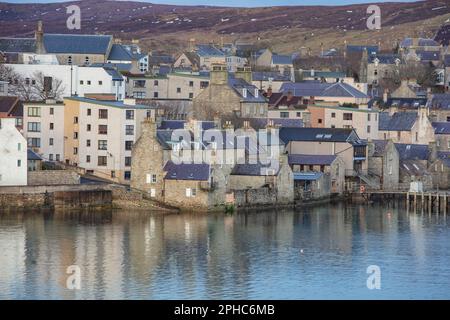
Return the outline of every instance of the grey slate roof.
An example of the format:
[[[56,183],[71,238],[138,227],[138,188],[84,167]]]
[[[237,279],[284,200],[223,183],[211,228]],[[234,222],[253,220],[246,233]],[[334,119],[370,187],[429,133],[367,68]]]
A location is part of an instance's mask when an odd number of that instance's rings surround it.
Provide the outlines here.
[[[350,142],[360,140],[353,129],[333,128],[280,128],[279,133],[280,140],[286,144],[291,141],[310,141],[333,142]]]
[[[30,160],[41,161],[42,159],[43,158],[32,150],[31,149],[27,149],[27,160]]]
[[[381,112],[379,115],[379,130],[384,131],[410,131],[416,121],[417,117],[417,112],[395,112],[392,116],[387,112]]]
[[[111,48],[111,50],[109,54],[108,60],[116,60],[131,61],[133,58],[132,54],[121,45],[119,44],[113,44]]]
[[[158,129],[162,130],[171,129],[171,130],[176,129],[183,129],[186,122],[185,120],[163,120],[158,128]]]
[[[432,122],[432,125],[434,129],[435,134],[450,134],[450,122]]]
[[[294,154],[290,154],[288,157],[288,163],[291,165],[331,165],[334,160],[335,160],[337,156],[335,155],[312,155]]]
[[[237,175],[258,176],[265,176],[269,175],[270,176],[277,175],[279,171],[279,167],[277,171],[265,165],[259,164],[261,163],[257,163],[255,164],[239,164],[235,165],[231,173],[233,175]]]
[[[286,55],[282,55],[274,54],[272,56],[272,63],[275,64],[284,65],[288,65],[292,64],[292,60],[291,56]]]
[[[109,47],[113,37],[109,35],[87,35],[65,34],[44,34],[44,45],[47,53],[65,53],[88,54],[102,54],[107,55]]]
[[[429,173],[426,166],[419,161],[417,160],[401,160],[400,163],[400,171],[401,175],[407,175],[422,176],[429,175]]]
[[[416,109],[421,106],[423,106],[427,104],[427,98],[388,98],[384,105],[386,107],[396,106],[400,109],[404,108],[409,109]]]
[[[290,81],[290,76],[281,74],[279,72],[267,71],[255,71],[253,72],[252,73],[252,80],[255,81],[268,81],[270,77],[273,81]]]
[[[361,53],[365,50],[363,49],[367,49],[369,55],[377,54],[379,50],[379,47],[374,45],[373,46],[357,45],[347,45],[346,49],[348,53],[349,52],[361,52]]]
[[[213,45],[201,44],[200,44],[195,47],[197,48],[196,53],[200,56],[209,57],[213,56],[214,57],[221,57],[226,55],[220,50],[214,46]]]
[[[36,52],[36,42],[34,38],[0,38],[0,52],[13,53],[32,53]]]
[[[229,86],[234,89],[234,90],[240,97],[244,102],[252,102],[263,103],[266,101],[264,97],[259,92],[257,87],[253,85],[248,83],[244,80],[239,78],[235,79],[236,78],[229,78],[228,81]],[[243,91],[245,90],[246,92],[246,97],[243,96]],[[255,94],[255,90],[258,91],[258,95],[256,98]]]
[[[169,160],[164,167],[164,171],[168,171],[164,179],[171,180],[186,180],[205,181],[209,180],[210,174],[210,165],[205,163],[197,164],[185,164],[187,163],[176,164]]]
[[[428,145],[412,144],[405,144],[395,143],[395,146],[398,152],[399,152],[399,156],[401,160],[427,160],[429,156],[430,152]]]
[[[421,46],[439,46],[439,44],[434,40],[433,39],[419,38],[418,45]],[[400,43],[400,47],[402,47],[404,48],[412,46],[413,42],[413,39],[411,38],[406,38]]]
[[[369,56],[368,58],[368,62],[370,63],[374,63],[376,59],[381,64],[395,64],[397,59],[400,59],[401,62],[401,60],[400,56],[395,54],[376,54],[378,55]]]
[[[418,57],[419,57],[421,61],[439,61],[440,59],[440,52],[438,51],[417,51],[416,53]]]
[[[310,96],[321,97],[319,96],[336,97],[344,97],[365,98],[369,98],[366,94],[345,83],[340,82],[334,83],[308,82],[287,83],[282,84],[280,91],[283,92],[291,91],[294,96],[301,96],[305,97]]]

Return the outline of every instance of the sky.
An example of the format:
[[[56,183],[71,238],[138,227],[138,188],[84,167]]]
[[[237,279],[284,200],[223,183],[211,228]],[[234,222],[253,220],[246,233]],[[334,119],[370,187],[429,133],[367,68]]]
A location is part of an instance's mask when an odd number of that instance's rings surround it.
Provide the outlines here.
[[[158,3],[161,4],[194,5],[226,6],[237,7],[254,7],[269,6],[292,5],[340,5],[360,3],[387,2],[415,2],[412,0],[248,0],[244,1],[240,0],[134,0],[134,1]],[[21,3],[38,3],[61,2],[67,2],[67,0],[0,0],[0,2]]]

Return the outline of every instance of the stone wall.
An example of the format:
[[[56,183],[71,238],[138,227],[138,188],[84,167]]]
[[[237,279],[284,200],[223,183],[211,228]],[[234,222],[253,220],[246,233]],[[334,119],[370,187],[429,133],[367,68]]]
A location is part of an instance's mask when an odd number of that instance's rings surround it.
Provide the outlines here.
[[[266,187],[265,188],[242,190],[235,190],[234,193],[235,201],[235,205],[239,207],[246,206],[271,205],[277,204],[277,193],[275,189],[271,189]]]
[[[28,186],[38,186],[43,185],[41,186],[58,185],[75,185],[80,184],[80,176],[76,173],[72,171],[62,170],[45,170],[41,171],[32,171],[28,172]]]

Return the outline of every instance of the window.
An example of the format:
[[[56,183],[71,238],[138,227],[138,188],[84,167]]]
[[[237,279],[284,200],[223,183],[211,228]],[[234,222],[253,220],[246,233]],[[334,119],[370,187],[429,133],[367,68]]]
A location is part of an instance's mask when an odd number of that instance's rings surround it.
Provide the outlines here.
[[[78,132],[74,132],[73,137],[73,139],[76,139],[74,140],[78,139]]]
[[[371,131],[371,127],[369,124],[367,127],[367,133],[370,133]]]
[[[40,117],[41,115],[41,109],[38,107],[32,107],[28,108],[28,116],[31,117]]]
[[[332,112],[331,115],[332,118],[336,118],[336,113],[334,112]]]
[[[344,113],[343,116],[343,120],[352,120],[352,113]]]
[[[84,83],[84,81],[82,80],[80,80],[80,85],[83,85]]]
[[[91,116],[91,110],[89,107],[87,110],[87,115],[90,116]]]
[[[146,93],[144,92],[133,92],[133,97],[137,99],[142,99],[146,98]]]
[[[129,120],[134,120],[134,110],[126,110],[126,119]]]
[[[98,166],[107,166],[107,157],[105,156],[98,156]]]
[[[125,171],[124,174],[124,179],[126,180],[130,180],[131,178],[131,172],[129,171]]]
[[[321,124],[322,124],[322,119],[318,119],[318,123]]]
[[[397,139],[400,140],[401,138],[401,133],[399,130],[397,133]]]
[[[106,109],[100,109],[99,112],[99,119],[108,119],[108,110]]]
[[[147,184],[154,183],[158,182],[157,181],[157,175],[155,174],[147,174],[146,176],[146,180]]]
[[[200,88],[203,89],[208,87],[209,83],[208,81],[201,81],[200,84]]]
[[[89,163],[91,162],[91,158],[90,155],[87,155],[86,158],[86,162]]]
[[[177,87],[176,90],[177,93],[181,93],[181,88],[179,87]]]
[[[301,118],[301,112],[297,112],[296,114],[296,118],[297,117]]]
[[[417,143],[418,141],[418,132],[415,133],[415,139]]]
[[[196,195],[196,189],[194,188],[186,188],[186,197],[195,197]]]
[[[107,150],[107,140],[99,140],[98,143],[98,150]]]
[[[50,123],[49,126],[49,130],[54,130],[54,123]]]
[[[52,146],[54,145],[54,139],[53,138],[49,138],[49,145]]]
[[[78,154],[78,149],[79,148],[75,147],[73,149],[73,154],[76,155]]]
[[[125,141],[125,150],[130,151],[128,150],[132,150],[133,142],[134,141]]]
[[[98,83],[98,85],[102,86],[101,85],[103,84],[101,80],[99,80]]]
[[[91,85],[91,81],[89,79],[87,82],[87,85]]]
[[[108,125],[99,125],[98,128],[98,134],[106,135],[108,133],[107,126]]]
[[[17,166],[20,167],[21,167],[22,163],[20,159],[18,160],[17,161]]]
[[[154,98],[158,98],[158,92],[154,92],[154,95],[153,93]]]
[[[125,157],[125,166],[130,167],[132,162],[131,161],[132,158],[130,157]]]
[[[41,123],[37,122],[29,122],[28,125],[28,132],[40,132],[41,130]]]
[[[27,139],[28,147],[39,148],[40,148],[40,138],[29,138]]]
[[[158,80],[154,80],[154,86],[158,86],[159,83]]]
[[[18,143],[17,147],[18,151],[21,151],[22,147],[22,144],[20,143]]]
[[[189,93],[189,99],[193,99],[193,93]]]
[[[52,115],[54,115],[54,108],[50,108],[49,110],[49,114]]]
[[[74,123],[73,121],[74,124],[78,124],[78,117],[74,117],[74,121],[73,119]]]
[[[194,86],[194,82],[193,81],[189,81],[189,87],[193,87]]]
[[[368,113],[367,118],[368,121],[371,121],[371,115],[372,114]]]
[[[450,141],[448,141],[448,147],[450,150]]]
[[[86,141],[86,146],[89,147],[91,146],[91,140],[89,139],[87,140]]]
[[[126,133],[124,134],[129,135],[134,135],[134,125],[126,125]]]
[[[289,118],[289,112],[280,112],[280,118]]]
[[[53,154],[49,154],[49,160],[52,161],[53,161]]]
[[[111,178],[115,178],[116,176],[116,175],[115,171],[111,171]]]
[[[56,161],[60,161],[60,154],[56,154]]]
[[[91,124],[87,124],[87,128],[86,128],[88,132],[91,131]]]

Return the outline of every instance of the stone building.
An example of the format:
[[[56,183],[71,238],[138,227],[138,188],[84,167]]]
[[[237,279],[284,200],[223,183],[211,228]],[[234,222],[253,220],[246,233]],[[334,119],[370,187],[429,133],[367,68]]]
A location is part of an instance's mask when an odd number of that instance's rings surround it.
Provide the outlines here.
[[[368,169],[371,174],[379,179],[381,189],[386,190],[394,190],[398,189],[399,181],[399,154],[392,140],[374,140],[368,142]]]
[[[267,116],[268,105],[266,100],[260,93],[257,87],[251,84],[251,70],[244,70],[236,72],[233,79],[228,77],[228,72],[225,65],[214,64],[210,73],[210,85],[197,96],[193,100],[193,107],[194,117],[199,119],[210,120],[216,115],[221,116],[254,117],[263,117]]]
[[[428,171],[432,177],[433,183],[433,188],[437,189],[441,189],[448,190],[450,187],[450,152],[446,151],[447,152],[437,152],[437,158],[430,162],[428,167]]]
[[[432,124],[434,131],[436,142],[437,149],[440,151],[450,151],[450,122],[432,122]]]

